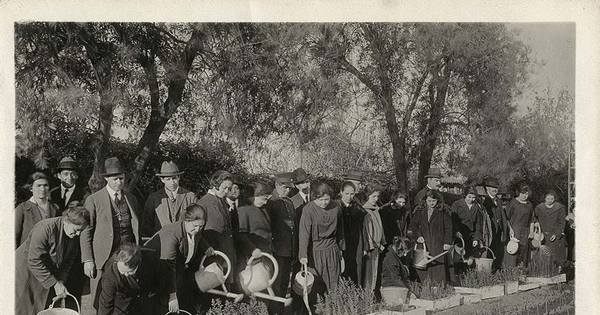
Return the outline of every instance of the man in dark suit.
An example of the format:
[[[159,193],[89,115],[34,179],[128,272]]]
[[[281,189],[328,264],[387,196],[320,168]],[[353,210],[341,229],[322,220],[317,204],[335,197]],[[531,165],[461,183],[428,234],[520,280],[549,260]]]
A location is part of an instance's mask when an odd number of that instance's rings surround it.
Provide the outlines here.
[[[165,225],[179,221],[181,215],[186,208],[197,201],[195,193],[184,188],[179,185],[180,177],[184,172],[179,170],[178,166],[173,161],[163,161],[160,173],[155,174],[165,186],[161,189],[152,193],[146,201],[144,209],[144,215],[142,227],[142,236],[146,237],[150,237],[160,230]]]
[[[427,185],[418,192],[416,196],[414,206],[424,203],[427,192],[431,190],[437,191],[439,192],[441,181],[441,170],[438,168],[430,168],[429,172],[425,177],[427,181]],[[440,198],[439,202],[444,203],[444,199],[442,193],[437,193]]]
[[[242,177],[238,175],[232,174],[231,178],[232,180],[232,185],[230,191],[226,195],[224,199],[227,205],[228,209],[230,213],[232,229],[235,237],[235,233],[237,233],[239,224],[238,219],[238,213],[237,213],[239,206],[239,201],[242,185],[243,187],[243,182]]]
[[[301,168],[297,168],[292,173],[292,180],[297,191],[290,199],[295,210],[294,230],[299,231],[299,224],[303,208],[310,200],[310,183],[307,172]],[[301,313],[305,312],[303,301],[301,296],[293,294],[293,303],[292,307],[296,313],[300,312]],[[292,261],[292,274],[296,274],[301,268],[299,261]],[[293,248],[298,249],[299,239],[297,232],[294,236]],[[297,251],[294,255],[297,256]]]
[[[484,183],[486,191],[483,203],[483,207],[490,218],[492,232],[491,230],[492,239],[490,247],[496,257],[493,263],[493,269],[494,271],[501,268],[504,254],[504,246],[508,241],[508,234],[506,215],[502,206],[502,200],[498,197],[499,184],[497,179],[493,178],[488,178]]]
[[[50,191],[50,195],[52,202],[58,205],[60,212],[64,211],[70,204],[83,203],[86,196],[86,190],[83,185],[77,185],[78,173],[78,164],[72,157],[65,157],[59,162],[56,177],[60,180],[61,184]]]
[[[111,256],[118,250],[120,245],[124,243],[130,243],[139,244],[139,219],[140,209],[136,198],[130,193],[123,190],[125,177],[125,171],[117,157],[110,157],[105,162],[105,170],[102,174],[107,183],[105,187],[87,198],[84,205],[90,214],[90,224],[81,234],[81,257],[84,264],[84,273],[91,278],[90,285],[91,296],[96,298],[96,293],[101,275]]]
[[[59,207],[59,215],[67,208],[71,206],[82,205],[85,198],[88,195],[87,190],[84,186],[77,183],[79,167],[77,162],[71,157],[66,156],[59,162],[56,177],[60,180],[61,184],[50,191],[50,199]],[[67,283],[74,296],[81,297],[85,283],[85,277],[80,259],[78,258],[73,264]]]
[[[348,181],[354,184],[355,188],[355,194],[354,199],[359,205],[363,205],[367,200],[367,196],[365,196],[363,181],[364,180],[362,171],[357,170],[351,170],[343,177],[344,181]]]
[[[158,259],[147,251],[142,251],[141,248],[133,244],[122,244],[116,256],[115,260],[111,265],[106,267],[106,272],[102,274],[101,284],[101,288],[97,305],[98,311],[97,315],[124,315],[147,314],[156,314],[156,305],[153,298],[160,288],[158,266]]]
[[[293,185],[291,173],[275,174],[275,189],[272,194],[272,198],[268,201],[267,208],[271,219],[272,245],[274,254],[279,266],[279,273],[274,284],[274,290],[277,296],[286,296],[290,278],[291,268],[297,254],[298,250],[294,241],[297,231],[294,223],[296,215],[294,206],[288,195]],[[283,311],[283,305],[279,303],[272,308],[277,308],[274,313],[281,314]]]

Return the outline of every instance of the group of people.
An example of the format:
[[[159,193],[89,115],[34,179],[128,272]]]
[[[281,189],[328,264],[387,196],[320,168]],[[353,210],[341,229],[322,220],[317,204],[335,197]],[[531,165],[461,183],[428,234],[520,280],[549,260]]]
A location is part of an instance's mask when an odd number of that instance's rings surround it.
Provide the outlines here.
[[[211,175],[208,192],[201,197],[179,185],[183,173],[173,161],[165,161],[156,175],[164,186],[150,194],[142,205],[133,194],[125,190],[126,171],[118,157],[107,158],[104,165],[105,188],[90,194],[77,181],[78,164],[67,156],[58,165],[59,186],[50,190],[48,176],[38,172],[32,174],[29,181],[32,197],[16,207],[15,231],[16,241],[16,314],[31,315],[45,309],[55,297],[63,298],[68,294],[79,300],[89,277],[89,288],[97,314],[162,314],[184,310],[200,314],[207,310],[213,296],[201,290],[203,278],[197,275],[203,261],[219,261],[215,251],[224,252],[231,264],[231,272],[225,283],[230,291],[243,292],[244,284],[239,276],[250,260],[261,261],[262,252],[274,255],[279,271],[272,288],[277,297],[293,296],[292,306],[285,308],[282,303],[271,302],[267,305],[271,314],[307,313],[303,298],[290,289],[293,275],[305,268],[314,274],[315,282],[308,300],[309,308],[314,308],[317,296],[335,288],[342,276],[364,289],[378,292],[382,287],[405,286],[408,281],[453,282],[466,267],[446,256],[439,258],[422,270],[413,268],[410,253],[413,246],[424,246],[434,256],[459,244],[463,246],[468,256],[479,257],[491,251],[495,254],[494,271],[509,265],[527,264],[530,256],[529,239],[533,238],[533,225],[539,226],[552,253],[550,259],[559,266],[565,261],[564,230],[566,211],[552,191],[545,194],[545,201],[534,208],[528,200],[530,191],[527,185],[519,186],[515,199],[506,192],[499,193],[498,180],[491,179],[485,182],[486,195],[482,199],[474,189],[467,189],[464,198],[448,206],[439,190],[441,175],[435,168],[427,176],[427,186],[417,193],[413,208],[408,206],[408,195],[399,191],[393,191],[389,202],[381,203],[385,187],[365,182],[361,171],[348,171],[338,192],[325,183],[311,183],[308,175],[301,167],[289,173],[274,174],[273,179],[248,182],[236,175],[220,170]],[[518,251],[507,253],[506,247],[510,240],[519,240]]]

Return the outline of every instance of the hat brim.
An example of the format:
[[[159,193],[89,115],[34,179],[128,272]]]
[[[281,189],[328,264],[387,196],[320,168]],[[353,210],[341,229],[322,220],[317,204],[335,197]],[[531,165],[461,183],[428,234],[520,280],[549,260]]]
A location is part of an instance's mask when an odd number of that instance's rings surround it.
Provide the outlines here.
[[[440,178],[443,176],[439,175],[427,175],[425,176],[426,180],[428,178]]]
[[[362,181],[362,178],[354,177],[347,177],[349,176],[342,178],[345,180]]]
[[[126,173],[122,171],[118,172],[113,172],[101,173],[100,176],[106,177],[115,175],[124,174]]]
[[[185,171],[179,171],[181,172],[171,173],[156,173],[155,176],[160,177],[166,177],[177,176],[185,173],[183,172]]]

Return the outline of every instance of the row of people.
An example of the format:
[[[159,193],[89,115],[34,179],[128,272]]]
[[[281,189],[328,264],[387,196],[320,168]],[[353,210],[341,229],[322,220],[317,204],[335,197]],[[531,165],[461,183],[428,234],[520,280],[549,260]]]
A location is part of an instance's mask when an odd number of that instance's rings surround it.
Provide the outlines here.
[[[161,263],[155,265],[172,267],[158,267],[169,288],[158,301],[172,311],[178,311],[180,302],[187,308],[201,310],[209,302],[194,287],[193,276],[199,258],[219,250],[228,256],[238,275],[247,258],[265,252],[275,254],[280,270],[274,289],[279,297],[288,294],[290,276],[299,270],[302,263],[310,266],[327,291],[336,286],[338,279],[343,276],[370,290],[377,290],[381,277],[381,265],[389,256],[389,245],[398,244],[397,240],[403,238],[426,244],[433,255],[451,247],[456,231],[466,238],[470,253],[484,245],[491,247],[496,254],[503,253],[510,233],[522,241],[517,256],[505,255],[514,264],[527,261],[528,255],[526,231],[535,216],[551,242],[561,239],[560,228],[547,218],[564,210],[558,203],[549,202],[553,194],[546,194],[546,202],[534,211],[527,199],[529,190],[526,186],[520,187],[518,196],[506,206],[497,196],[498,183],[490,180],[486,184],[487,195],[481,207],[476,201],[476,192],[468,191],[465,198],[455,203],[449,211],[437,189],[441,175],[434,172],[427,176],[428,185],[418,193],[414,212],[406,208],[406,195],[395,191],[390,202],[380,207],[379,201],[383,188],[376,185],[363,185],[361,173],[350,172],[338,193],[325,184],[310,185],[308,175],[301,169],[275,176],[275,188],[259,181],[249,185],[250,196],[246,205],[240,207],[239,192],[243,182],[225,171],[217,171],[210,179],[208,193],[200,198],[179,185],[181,172],[173,162],[164,162],[158,175],[164,187],[149,196],[142,211],[135,197],[123,190],[125,171],[117,157],[105,161],[106,187],[86,198],[85,205],[90,223],[84,222],[80,240],[81,255],[73,263],[83,263],[83,274],[91,278],[90,289],[98,307],[107,304],[107,292],[100,283],[105,271],[114,277],[116,268],[124,276],[138,265],[137,247],[127,244],[141,244],[144,237],[158,239]],[[33,207],[17,209],[18,247],[35,222],[57,215],[49,210],[53,201],[59,200],[64,209],[74,200],[75,188],[69,195],[69,179],[77,176],[73,159],[63,159],[59,165],[59,171],[71,171],[61,183],[57,197],[49,198],[47,179],[40,175],[32,176]],[[417,279],[429,278],[445,282],[449,263],[442,260],[423,271],[418,271]],[[239,290],[239,281],[232,277],[229,284]],[[271,313],[284,313],[282,307],[270,307]],[[300,299],[295,298],[295,310],[302,310]],[[70,292],[81,292],[76,282]],[[494,268],[501,268],[502,261],[500,257]],[[384,275],[384,279],[399,275]],[[36,300],[37,306],[46,303]]]

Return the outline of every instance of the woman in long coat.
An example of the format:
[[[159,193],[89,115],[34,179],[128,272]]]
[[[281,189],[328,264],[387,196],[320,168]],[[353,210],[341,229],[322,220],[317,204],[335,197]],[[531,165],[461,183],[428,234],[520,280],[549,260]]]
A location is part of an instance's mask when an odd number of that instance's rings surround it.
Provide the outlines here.
[[[356,189],[355,185],[349,181],[344,181],[342,185],[340,193],[341,198],[337,201],[342,213],[344,229],[344,236],[346,248],[343,254],[345,265],[345,269],[341,276],[348,278],[357,285],[362,285],[362,273],[364,244],[362,240],[362,233],[363,223],[366,212],[358,202],[355,197]]]
[[[31,233],[24,243],[16,251],[16,268],[15,315],[29,315],[36,314],[47,307],[55,296],[64,297],[68,292],[68,288],[64,285],[71,270],[71,266],[76,259],[80,259],[80,250],[79,237],[80,233],[89,223],[89,213],[84,207],[74,207],[66,210],[61,217],[50,218],[38,222],[33,228]]]
[[[415,239],[420,245],[425,244],[431,256],[435,256],[446,250],[450,249],[453,240],[452,233],[452,220],[448,210],[445,209],[440,201],[440,196],[438,192],[431,190],[426,193],[425,205],[417,205],[413,214],[408,233],[413,240]],[[424,281],[427,278],[436,283],[446,283],[448,280],[446,276],[447,264],[446,255],[428,263],[426,270],[417,270],[417,275],[420,281]]]
[[[324,281],[327,291],[336,288],[342,271],[342,252],[345,248],[343,225],[340,209],[336,203],[331,201],[332,190],[327,184],[323,183],[316,187],[312,193],[314,199],[303,208],[299,226],[299,260],[301,264],[307,264],[316,270],[316,276]]]
[[[26,239],[34,225],[41,220],[57,216],[58,206],[49,201],[50,193],[48,179],[44,173],[36,172],[29,176],[27,187],[32,191],[32,197],[18,205],[15,210],[15,240],[16,244],[15,248],[19,247]]]
[[[384,233],[383,226],[377,203],[383,188],[376,185],[372,185],[367,188],[368,200],[362,205],[367,213],[363,222],[362,235],[364,247],[363,252],[364,258],[364,272],[363,287],[367,290],[373,291],[376,287],[378,276],[380,273],[378,269],[380,254],[385,250],[386,240]]]
[[[553,191],[548,191],[545,195],[545,201],[537,206],[534,210],[535,219],[540,223],[541,230],[544,234],[544,244],[550,247],[552,260],[556,265],[560,267],[564,264],[566,257],[566,244],[564,234],[564,230],[566,222],[565,218],[567,214],[565,206],[558,202],[556,193]]]
[[[533,205],[527,200],[530,192],[528,185],[523,184],[519,186],[517,198],[512,199],[506,209],[507,222],[509,226],[513,230],[515,238],[519,239],[519,244],[518,249],[515,255],[505,255],[504,260],[506,266],[517,266],[522,263],[526,268],[529,261],[529,238],[534,237],[530,235],[530,225],[532,224],[533,216]]]

